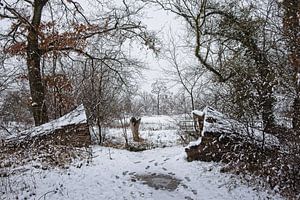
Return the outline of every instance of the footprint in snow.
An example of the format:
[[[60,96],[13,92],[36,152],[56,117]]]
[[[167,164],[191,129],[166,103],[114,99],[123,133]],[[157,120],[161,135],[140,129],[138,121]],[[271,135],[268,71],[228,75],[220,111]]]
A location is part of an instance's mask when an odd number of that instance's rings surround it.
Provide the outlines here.
[[[156,160],[149,160],[151,161],[147,161],[150,163],[154,162]]]
[[[194,195],[197,195],[197,190],[191,190]]]
[[[174,175],[172,176],[177,175],[175,173],[171,172],[167,173],[170,175]]]
[[[146,168],[145,166],[145,169],[149,169],[150,167],[151,166],[147,166]]]
[[[184,184],[181,184],[184,189],[188,189],[188,186]]]
[[[183,177],[189,182],[192,180],[188,177]]]

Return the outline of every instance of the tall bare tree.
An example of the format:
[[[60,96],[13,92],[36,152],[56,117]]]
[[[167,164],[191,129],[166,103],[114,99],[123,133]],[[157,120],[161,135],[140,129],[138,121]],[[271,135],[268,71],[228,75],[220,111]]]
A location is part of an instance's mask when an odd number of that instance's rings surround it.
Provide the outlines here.
[[[103,2],[95,0],[93,5],[97,7],[102,12],[91,15],[84,10],[80,3],[72,0],[32,0],[24,1],[14,0],[12,1],[2,0],[0,18],[8,23],[6,31],[0,34],[4,52],[12,56],[19,56],[27,60],[27,65],[28,76],[32,101],[31,106],[34,119],[35,125],[39,125],[48,121],[47,107],[45,99],[46,88],[43,82],[41,59],[53,56],[53,55],[62,54],[66,56],[70,56],[72,52],[85,57],[94,58],[93,53],[88,51],[86,47],[93,38],[100,37],[118,37],[123,42],[129,39],[138,39],[142,44],[147,45],[150,49],[154,49],[154,44],[155,40],[152,33],[147,32],[145,27],[134,17],[142,10],[138,5],[131,6],[124,0],[122,8],[115,7],[107,5]]]
[[[199,62],[199,67],[203,68],[209,71],[217,78],[219,82],[226,82],[236,75],[241,76],[243,74],[237,74],[241,68],[237,69],[232,63],[242,54],[250,61],[248,65],[242,67],[247,67],[256,66],[256,70],[255,77],[251,77],[252,81],[255,85],[255,92],[259,100],[258,103],[262,109],[261,114],[266,129],[271,129],[275,123],[273,111],[275,100],[273,92],[274,86],[276,84],[274,72],[268,55],[269,49],[265,47],[267,34],[261,37],[262,29],[264,29],[264,20],[262,15],[252,12],[255,8],[254,3],[250,1],[238,1],[234,0],[226,2],[222,2],[203,0],[198,1],[190,0],[143,0],[160,6],[163,9],[174,13],[186,22],[187,31],[191,37],[191,41],[187,44],[193,48],[195,56]]]
[[[195,110],[195,93],[201,91],[199,90],[203,89],[204,83],[202,82],[206,82],[205,77],[203,76],[205,72],[204,70],[198,69],[189,61],[189,62],[185,61],[187,56],[182,52],[181,53],[180,48],[179,46],[175,44],[174,38],[171,38],[170,44],[167,50],[166,51],[166,57],[169,63],[170,63],[170,67],[166,68],[165,71],[166,75],[168,76],[170,80],[174,82],[178,85],[182,87],[185,92],[187,93],[190,100],[190,108],[191,110]],[[186,56],[179,56],[181,55],[185,55]]]
[[[204,0],[195,1],[193,0],[142,0],[142,1],[158,5],[163,9],[171,12],[180,17],[186,22],[187,29],[193,41],[189,44],[193,49],[194,57],[199,61],[200,65],[209,71],[217,77],[220,82],[223,82],[229,79],[234,75],[234,71],[220,67],[217,63],[213,63],[210,58],[211,53],[211,43],[206,39],[211,40],[204,37],[205,30],[213,28],[213,21],[211,17],[216,12],[210,10],[214,7],[214,3],[212,1]]]
[[[161,106],[161,102],[162,96],[166,91],[167,89],[166,84],[165,82],[160,80],[156,80],[153,84],[152,82],[151,88],[152,86],[152,90],[151,92],[155,94],[156,94],[156,99],[157,111],[157,115],[160,115]]]

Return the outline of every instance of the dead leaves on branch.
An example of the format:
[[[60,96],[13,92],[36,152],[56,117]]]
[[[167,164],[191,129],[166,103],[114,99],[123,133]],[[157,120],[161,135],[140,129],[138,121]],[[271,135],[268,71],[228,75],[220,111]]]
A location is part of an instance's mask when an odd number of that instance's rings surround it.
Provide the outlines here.
[[[47,96],[48,96],[52,97],[47,101],[53,101],[55,98],[55,102],[59,104],[61,108],[67,108],[65,109],[72,107],[73,104],[74,106],[74,101],[75,101],[72,95],[74,91],[74,85],[72,84],[72,80],[65,74],[59,73],[55,73],[57,74],[47,74],[42,77],[42,81],[45,86],[47,89]],[[18,81],[28,81],[28,75],[24,74],[20,74],[20,75],[16,77]],[[33,103],[32,102],[28,97],[27,105],[29,106]]]
[[[11,45],[7,48],[4,51],[4,53],[12,55],[20,56],[24,56],[26,53],[26,47],[27,47],[25,42],[17,42]]]
[[[82,50],[87,46],[86,41],[90,35],[95,34],[103,29],[97,25],[76,24],[72,24],[69,31],[59,32],[56,28],[57,24],[54,22],[48,22],[46,23],[42,23],[39,27],[36,32],[38,37],[40,54],[43,55],[47,54],[49,52],[54,52],[58,53],[57,51],[77,49],[78,50]],[[7,53],[13,56],[26,56],[27,44],[24,42],[14,42],[5,49],[5,53]]]
[[[148,46],[148,48],[154,50],[156,41],[154,36],[146,32],[143,27],[138,24],[120,24],[117,22],[113,23],[109,21],[105,21],[102,25],[91,24],[75,23],[71,24],[68,31],[59,31],[59,25],[54,21],[41,23],[39,27],[34,30],[38,38],[39,42],[39,54],[47,57],[52,55],[48,53],[59,54],[63,51],[69,51],[76,50],[76,52],[84,52],[84,50],[88,44],[87,40],[92,37],[97,35],[101,35],[119,38],[124,38],[121,40],[125,40],[127,38],[131,39],[135,37],[140,38],[143,42],[144,45]],[[27,44],[26,42],[18,42],[14,41],[11,45],[5,48],[5,52],[13,56],[26,56]],[[30,29],[22,27],[22,35],[26,35]]]
[[[52,102],[55,98],[55,101],[51,103],[57,102],[61,108],[66,108],[64,109],[70,108],[73,104],[74,106],[74,99],[72,95],[70,95],[74,92],[73,89],[74,89],[70,79],[69,79],[67,75],[63,74],[48,74],[43,77],[43,80],[45,85],[47,89],[48,95],[52,96]]]
[[[70,80],[67,76],[68,75],[62,74],[55,74],[53,75],[45,75],[43,79],[45,83],[46,86],[50,88],[56,88],[60,90],[67,91],[72,91],[73,87]]]
[[[40,29],[39,33],[40,45],[39,47],[41,51],[41,54],[46,54],[50,52],[54,52],[56,54],[63,50],[71,50],[73,49],[82,50],[86,47],[87,43],[86,42],[87,38],[85,36],[92,33],[97,31],[100,28],[96,25],[74,24],[71,26],[71,30],[63,32],[55,31],[50,31],[55,29],[55,22],[50,24],[45,25]]]

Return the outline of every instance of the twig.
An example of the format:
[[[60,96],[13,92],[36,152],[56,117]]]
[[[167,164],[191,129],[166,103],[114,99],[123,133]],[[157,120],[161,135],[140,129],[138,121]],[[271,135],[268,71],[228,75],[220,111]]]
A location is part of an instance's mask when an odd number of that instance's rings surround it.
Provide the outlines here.
[[[46,199],[46,195],[52,193],[56,193],[56,190],[51,190],[53,191],[49,191],[42,195],[38,200],[42,200],[40,199],[44,198],[44,200]]]
[[[1,128],[5,130],[8,134],[12,135],[12,134],[5,126],[1,125],[0,126]]]

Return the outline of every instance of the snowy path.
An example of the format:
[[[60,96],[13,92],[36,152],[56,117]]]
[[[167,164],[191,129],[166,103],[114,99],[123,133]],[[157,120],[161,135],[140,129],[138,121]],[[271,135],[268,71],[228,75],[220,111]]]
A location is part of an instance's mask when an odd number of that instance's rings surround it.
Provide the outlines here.
[[[155,149],[142,152],[130,152],[123,150],[101,147],[93,147],[94,155],[93,161],[87,166],[83,166],[79,168],[73,167],[63,170],[59,169],[51,170],[32,169],[24,173],[24,175],[11,178],[12,183],[22,180],[28,184],[11,185],[14,188],[23,187],[23,190],[18,189],[18,193],[19,199],[48,199],[63,200],[70,199],[83,200],[87,199],[92,200],[105,200],[110,199],[114,200],[125,199],[152,199],[156,200],[182,199],[207,200],[211,199],[215,200],[250,199],[280,199],[275,196],[270,196],[265,192],[258,192],[247,186],[239,184],[240,183],[229,175],[218,173],[219,166],[213,163],[195,162],[187,162],[184,158],[185,155],[183,147],[172,147],[160,149]],[[135,175],[154,174],[164,174],[173,176],[182,181],[175,191],[162,190],[157,190],[146,185],[135,178]],[[10,199],[16,196],[2,196],[0,199]]]

